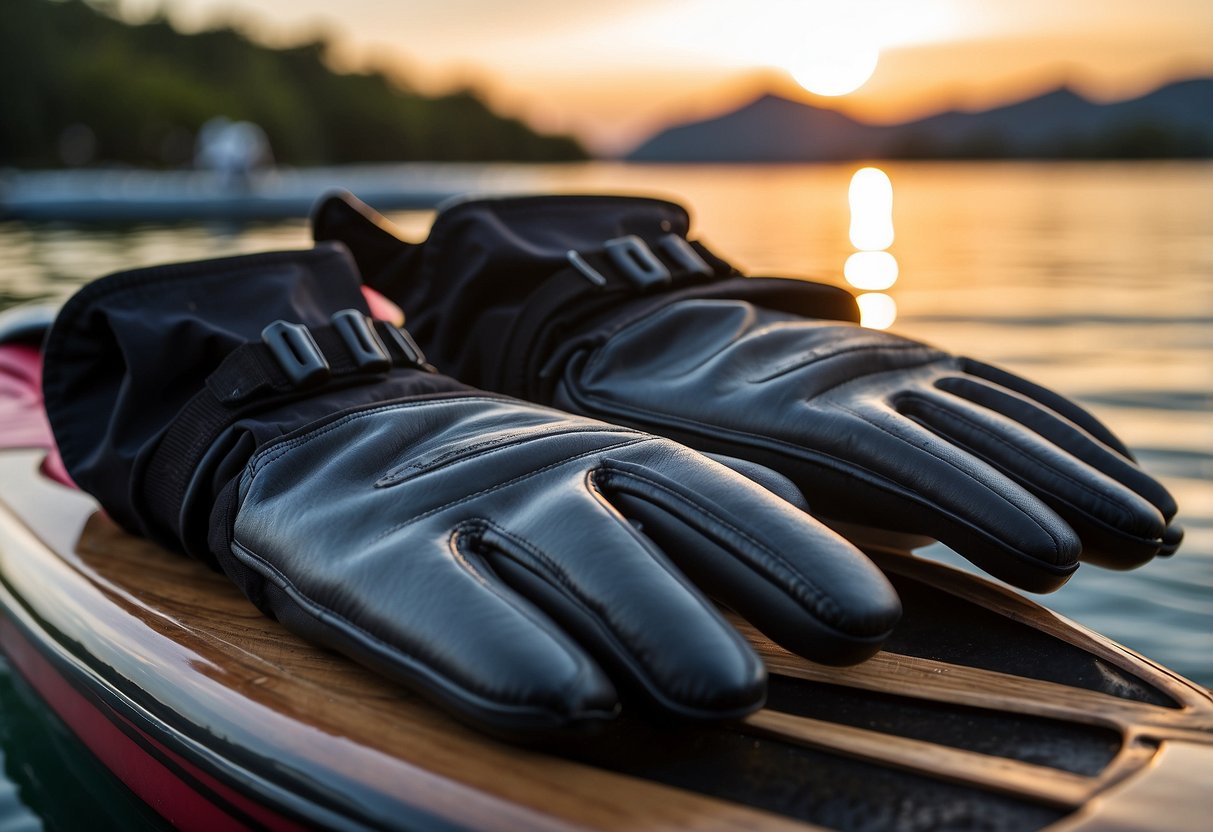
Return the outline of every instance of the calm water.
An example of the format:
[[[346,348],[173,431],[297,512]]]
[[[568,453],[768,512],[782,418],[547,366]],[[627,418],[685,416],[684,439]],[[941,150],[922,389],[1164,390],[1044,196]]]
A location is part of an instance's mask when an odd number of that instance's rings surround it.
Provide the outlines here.
[[[1006,366],[1080,400],[1111,426],[1178,497],[1187,536],[1180,554],[1130,573],[1110,573],[1085,565],[1064,589],[1042,600],[1049,606],[1206,685],[1213,686],[1213,163],[1031,165],[983,164],[882,165],[893,183],[895,240],[889,250],[900,267],[900,279],[886,293],[897,309],[892,330]],[[752,273],[809,275],[840,283],[852,247],[849,239],[848,184],[857,166],[662,168],[595,165],[556,169],[485,169],[485,186],[515,190],[640,192],[673,197],[692,206],[696,235]],[[0,225],[0,307],[29,298],[63,295],[85,281],[115,269],[309,243],[303,220],[235,229],[197,226],[114,229]],[[51,793],[77,792],[59,769],[76,757],[69,738],[54,736],[59,755],[44,753],[46,740],[20,728],[34,710],[6,669],[0,666],[0,751],[10,783],[0,782],[0,825],[36,828],[40,820],[20,806],[43,806],[47,783],[62,783]],[[411,211],[393,216],[408,233],[423,236],[431,215]],[[965,561],[937,546],[933,554],[959,566]],[[62,818],[39,808],[47,826],[65,826]],[[123,826],[147,819],[129,808]]]

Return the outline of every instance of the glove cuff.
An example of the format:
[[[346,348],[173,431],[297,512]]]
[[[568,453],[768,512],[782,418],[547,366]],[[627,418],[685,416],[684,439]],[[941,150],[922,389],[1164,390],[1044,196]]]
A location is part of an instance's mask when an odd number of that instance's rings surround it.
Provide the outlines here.
[[[138,458],[132,475],[138,490],[132,494],[133,507],[145,520],[148,531],[151,536],[170,541],[182,540],[186,545],[201,539],[191,528],[190,517],[203,514],[185,509],[196,502],[188,496],[195,472],[206,467],[204,461],[225,434],[238,423],[305,398],[323,397],[339,409],[345,399],[338,391],[357,385],[378,385],[386,399],[399,391],[395,385],[386,385],[390,373],[397,367],[435,373],[407,332],[389,324],[371,320],[357,310],[349,309],[335,313],[329,326],[308,327],[279,320],[264,328],[260,342],[244,344],[228,355],[208,378],[202,389],[173,418],[152,450]]]
[[[330,243],[310,251],[273,253],[165,266],[116,274],[91,283],[66,303],[47,337],[44,371],[46,410],[69,473],[125,528],[204,557],[207,545],[189,543],[187,515],[202,524],[227,476],[260,442],[352,405],[414,394],[466,389],[433,373],[408,336],[385,324],[369,322],[358,275],[344,247]]]
[[[798,280],[745,277],[702,244],[687,239],[691,220],[683,207],[663,200],[609,196],[550,196],[466,201],[441,211],[426,242],[413,245],[397,238],[384,218],[346,193],[322,201],[313,218],[316,239],[338,239],[350,244],[369,284],[406,309],[412,330],[441,367],[473,385],[541,402],[551,402],[552,382],[543,372],[586,340],[600,339],[629,320],[663,305],[690,298],[738,299],[801,316],[858,322],[858,313],[852,296],[840,288]]]

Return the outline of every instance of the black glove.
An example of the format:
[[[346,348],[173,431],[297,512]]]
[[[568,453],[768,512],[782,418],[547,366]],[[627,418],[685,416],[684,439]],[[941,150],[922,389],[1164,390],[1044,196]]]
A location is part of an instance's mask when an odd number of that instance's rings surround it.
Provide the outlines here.
[[[50,332],[45,355],[45,404],[71,476],[128,529],[210,561],[225,571],[260,609],[300,634],[341,651],[411,685],[478,725],[517,735],[564,729],[608,718],[617,708],[616,684],[667,711],[691,717],[728,717],[748,713],[764,701],[764,668],[747,644],[675,566],[785,646],[815,659],[846,664],[874,653],[899,615],[897,598],[879,571],[849,544],[758,485],[670,441],[471,389],[432,371],[405,332],[367,318],[358,277],[343,247],[329,243],[312,252],[269,254],[141,270],[112,276],[86,287],[67,303]]]
[[[673,437],[698,449],[761,463],[786,475],[805,493],[815,514],[838,521],[935,537],[998,577],[1033,591],[1049,591],[1065,583],[1081,558],[1107,567],[1130,568],[1175,548],[1182,532],[1168,525],[1177,508],[1166,490],[1137,467],[1127,449],[1099,422],[1072,402],[1004,371],[886,333],[859,328],[853,298],[841,289],[788,279],[745,278],[699,243],[687,241],[688,216],[681,207],[663,201],[615,197],[545,197],[464,202],[440,213],[426,242],[414,246],[396,238],[386,220],[346,194],[322,202],[315,215],[315,236],[347,242],[369,283],[407,310],[416,337],[448,370],[472,384]]]

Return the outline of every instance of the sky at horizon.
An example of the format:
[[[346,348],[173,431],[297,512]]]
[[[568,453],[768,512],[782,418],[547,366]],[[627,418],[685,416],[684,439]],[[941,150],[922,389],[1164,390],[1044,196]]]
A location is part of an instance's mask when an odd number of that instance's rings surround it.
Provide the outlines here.
[[[726,110],[765,90],[813,101],[867,121],[891,124],[951,107],[978,108],[1010,102],[1064,84],[1100,101],[1131,97],[1178,78],[1213,74],[1213,0],[985,0],[610,0],[441,0],[343,0],[337,7],[329,0],[91,0],[97,5],[109,5],[134,22],[163,11],[176,26],[188,32],[232,21],[262,42],[282,46],[323,35],[334,45],[332,60],[339,70],[383,69],[426,93],[470,85],[501,111],[524,118],[541,129],[572,132],[599,153],[619,153],[669,122]],[[791,73],[819,72],[868,48],[880,53],[873,75],[857,91],[838,97],[817,99],[794,80]]]

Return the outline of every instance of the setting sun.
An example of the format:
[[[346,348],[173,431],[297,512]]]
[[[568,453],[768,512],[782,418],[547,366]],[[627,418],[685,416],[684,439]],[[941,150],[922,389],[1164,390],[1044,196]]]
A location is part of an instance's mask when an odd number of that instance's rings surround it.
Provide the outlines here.
[[[798,84],[811,93],[823,96],[840,96],[856,91],[872,77],[878,63],[879,51],[874,45],[858,43],[849,38],[818,37],[809,44],[802,54],[788,62],[787,69]]]

